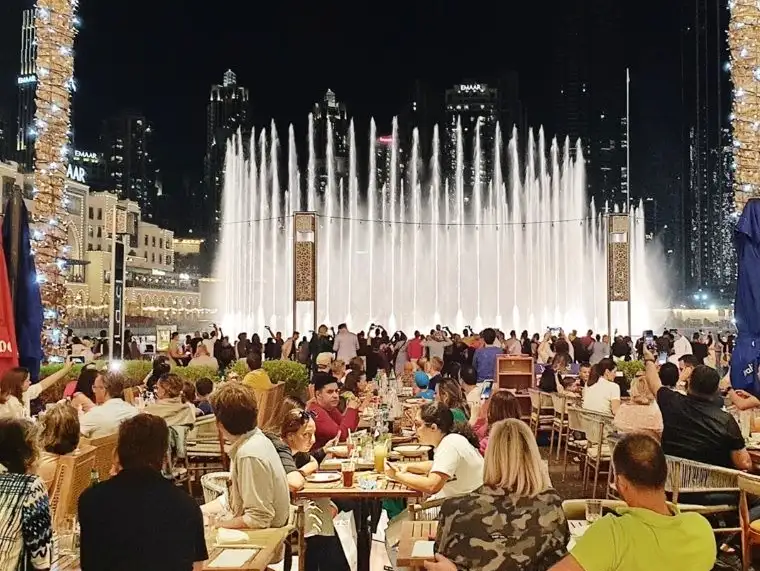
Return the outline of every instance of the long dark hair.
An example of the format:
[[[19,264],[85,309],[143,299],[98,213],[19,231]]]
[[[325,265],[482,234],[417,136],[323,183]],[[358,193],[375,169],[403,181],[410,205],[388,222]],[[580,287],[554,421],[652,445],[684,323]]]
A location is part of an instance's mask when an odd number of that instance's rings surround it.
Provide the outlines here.
[[[99,373],[94,366],[86,366],[81,371],[76,384],[75,393],[81,393],[89,398],[93,402],[95,402],[95,398],[93,388],[94,383]]]
[[[460,385],[457,381],[448,377],[441,380],[438,384],[437,388],[439,401],[443,402],[449,409],[460,409],[468,418],[470,414],[470,409]]]
[[[440,431],[445,435],[452,434],[459,434],[466,438],[467,440],[474,448],[479,450],[479,439],[467,422],[461,422],[455,423],[453,417],[451,410],[445,404],[435,401],[422,407],[420,412],[420,416],[423,422],[428,425],[435,424]]]
[[[23,393],[23,385],[26,379],[29,375],[29,369],[22,367],[14,367],[5,372],[0,380],[0,404],[5,404],[8,400],[10,396],[14,396],[21,402]]]

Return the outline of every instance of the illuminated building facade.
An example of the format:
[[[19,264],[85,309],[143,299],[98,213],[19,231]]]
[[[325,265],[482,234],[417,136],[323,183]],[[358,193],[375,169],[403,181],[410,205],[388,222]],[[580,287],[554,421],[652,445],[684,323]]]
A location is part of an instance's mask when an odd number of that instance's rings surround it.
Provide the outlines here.
[[[345,179],[348,175],[348,167],[349,147],[348,140],[349,122],[345,105],[337,100],[336,94],[329,88],[321,101],[315,103],[312,111],[314,126],[315,163],[319,192],[325,192],[328,181],[327,173],[328,171],[327,156],[328,124],[331,125],[333,135],[334,149],[335,172],[338,180]]]

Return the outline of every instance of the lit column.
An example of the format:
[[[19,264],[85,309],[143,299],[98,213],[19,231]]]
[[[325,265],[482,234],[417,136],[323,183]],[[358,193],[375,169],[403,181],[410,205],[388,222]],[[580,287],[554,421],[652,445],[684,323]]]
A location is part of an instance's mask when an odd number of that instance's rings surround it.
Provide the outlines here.
[[[67,166],[70,152],[69,145],[71,93],[74,88],[74,39],[76,34],[75,17],[78,0],[38,0],[35,9],[35,29],[37,46],[36,65],[37,86],[36,90],[34,194],[32,244],[35,254],[45,319],[45,329],[43,333],[43,346],[47,354],[57,354],[59,350],[58,334],[65,315],[65,283],[63,269],[65,264],[67,233],[64,223]]]
[[[760,196],[760,6],[756,0],[729,0],[731,15],[729,30],[729,44],[731,52],[731,70],[734,87],[732,116],[734,144],[735,198],[737,209],[741,210],[748,199],[754,196]]]

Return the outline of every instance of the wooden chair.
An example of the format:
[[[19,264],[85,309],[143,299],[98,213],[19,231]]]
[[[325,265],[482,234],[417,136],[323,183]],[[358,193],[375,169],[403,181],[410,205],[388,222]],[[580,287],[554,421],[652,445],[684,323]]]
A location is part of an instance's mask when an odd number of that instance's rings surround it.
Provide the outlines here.
[[[214,415],[207,415],[199,418],[192,429],[188,434],[186,444],[187,448],[188,468],[193,478],[197,479],[207,473],[214,472],[224,469],[224,443],[220,436],[220,432],[216,424],[216,419]]]
[[[665,488],[671,495],[671,501],[681,509],[684,504],[679,501],[682,494],[706,494],[711,493],[734,494],[740,495],[739,476],[743,473],[737,470],[712,465],[672,456],[666,456],[668,467],[668,475]],[[712,505],[696,504],[696,511],[705,515],[710,515],[734,512],[738,509],[738,497],[737,501],[719,505]],[[740,532],[741,528],[722,528],[714,528],[715,533],[731,533]]]
[[[127,403],[131,405],[135,405],[135,399],[139,394],[139,390],[135,387],[128,387],[123,390],[123,400]]]
[[[95,468],[98,473],[98,477],[101,482],[109,479],[116,449],[118,441],[118,433],[105,436],[90,440],[89,444],[95,448]]]
[[[577,439],[574,436],[579,433],[584,433],[584,427],[580,415],[580,408],[567,404],[566,409],[568,424],[568,432],[565,441],[565,446],[563,456],[563,482],[566,476],[568,454],[572,458],[581,459],[585,458],[586,450],[588,442],[584,434],[583,438]]]
[[[612,416],[585,409],[580,409],[579,414],[587,442],[586,451],[584,461],[583,492],[585,493],[590,476],[589,472],[593,470],[594,480],[592,492],[592,498],[596,497],[599,474],[607,475],[608,471],[603,470],[605,463],[608,469],[611,462],[611,451],[606,439],[607,434],[612,428]]]
[[[59,457],[55,476],[50,495],[50,503],[53,527],[58,528],[68,516],[77,514],[79,496],[91,485],[91,472],[95,468],[96,452],[94,447],[79,448],[75,453]]]
[[[760,477],[741,473],[738,476],[738,485],[740,490],[739,511],[741,532],[742,554],[742,571],[749,571],[752,558],[752,546],[760,544],[760,521],[753,522],[750,520],[748,495],[760,496]]]
[[[528,389],[531,406],[530,422],[529,425],[535,436],[537,437],[539,431],[551,430],[554,416],[552,403],[550,394],[541,392],[537,389]]]
[[[264,431],[273,427],[277,427],[281,416],[281,409],[285,396],[285,383],[279,383],[268,390],[255,390],[258,407],[257,424]]]
[[[423,501],[422,503],[409,504],[407,508],[412,521],[430,521],[437,520],[439,515],[441,506],[447,498],[437,498],[439,499]]]
[[[549,457],[551,457],[554,444],[554,436],[557,435],[557,446],[556,459],[559,459],[563,436],[567,438],[568,430],[567,407],[567,397],[558,393],[550,393],[554,411],[550,436],[550,444]]]

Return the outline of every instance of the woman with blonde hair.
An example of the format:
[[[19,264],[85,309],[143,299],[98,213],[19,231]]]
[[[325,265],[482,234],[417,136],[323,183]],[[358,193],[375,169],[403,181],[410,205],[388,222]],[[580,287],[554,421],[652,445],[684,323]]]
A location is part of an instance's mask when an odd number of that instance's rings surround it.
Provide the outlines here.
[[[80,439],[80,424],[77,410],[67,402],[61,402],[50,407],[41,417],[41,426],[38,439],[41,450],[36,472],[42,479],[47,489],[50,490],[54,480],[59,458],[63,456],[71,454],[78,448]]]
[[[644,432],[654,437],[659,441],[662,435],[663,427],[663,420],[661,412],[654,396],[650,390],[644,375],[644,371],[640,371],[633,380],[629,390],[630,400],[621,404],[614,417],[613,424],[620,432],[627,433]]]
[[[469,494],[447,499],[441,507],[436,543],[440,568],[477,570],[494,569],[501,571],[516,571],[526,569],[544,570],[549,568],[564,556],[569,538],[568,525],[562,509],[562,500],[552,488],[533,435],[525,422],[515,419],[507,419],[493,424],[485,459],[483,485]]]

